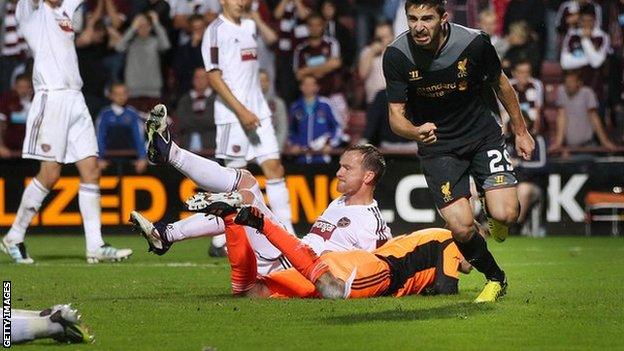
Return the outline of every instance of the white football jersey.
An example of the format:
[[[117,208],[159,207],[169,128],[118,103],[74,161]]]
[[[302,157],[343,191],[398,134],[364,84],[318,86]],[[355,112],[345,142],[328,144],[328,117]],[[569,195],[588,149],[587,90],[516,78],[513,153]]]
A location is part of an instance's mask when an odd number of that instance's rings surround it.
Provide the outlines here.
[[[81,90],[83,83],[79,73],[78,62],[74,41],[75,34],[73,29],[72,20],[75,10],[84,0],[64,0],[59,7],[53,8],[41,0],[19,0],[16,15],[20,29],[34,57],[33,84],[35,91],[48,90]]]
[[[393,237],[391,231],[382,217],[376,201],[368,205],[346,205],[344,195],[333,201],[321,215],[312,226],[310,232],[301,240],[313,249],[318,256],[325,251],[347,251],[359,249],[371,252]]]
[[[255,23],[249,19],[241,19],[240,25],[233,23],[221,15],[212,22],[205,31],[202,44],[202,54],[206,70],[220,70],[224,81],[237,99],[248,109],[257,115],[260,120],[270,118],[271,112],[261,90],[259,79],[258,49],[256,41],[257,31]],[[219,96],[215,101],[214,111],[216,124],[225,124],[239,122],[233,110]]]

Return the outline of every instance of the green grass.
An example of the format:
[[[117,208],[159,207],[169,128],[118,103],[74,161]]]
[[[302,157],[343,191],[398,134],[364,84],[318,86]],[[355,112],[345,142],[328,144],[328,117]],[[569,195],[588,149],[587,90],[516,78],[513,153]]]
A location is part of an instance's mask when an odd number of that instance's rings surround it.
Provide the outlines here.
[[[61,350],[200,350],[207,346],[222,350],[315,350],[338,349],[367,350],[431,350],[442,349],[465,350],[503,349],[508,350],[588,350],[624,349],[624,239],[575,237],[535,239],[513,237],[503,244],[490,242],[491,249],[508,274],[510,285],[507,296],[499,303],[488,305],[475,305],[471,303],[483,284],[483,277],[477,272],[461,277],[460,294],[456,296],[389,298],[342,301],[300,300],[257,300],[230,297],[229,292],[229,268],[225,259],[211,259],[206,256],[207,240],[197,240],[176,244],[166,256],[158,257],[147,253],[142,238],[131,236],[112,236],[108,239],[117,246],[128,246],[136,250],[131,260],[118,264],[87,265],[83,256],[84,239],[70,236],[32,236],[27,239],[30,254],[36,261],[35,266],[18,266],[10,264],[7,256],[0,256],[0,279],[12,281],[13,308],[41,309],[56,303],[74,302],[97,337],[93,345],[65,345],[52,347]],[[54,342],[44,340],[15,348],[21,350],[40,350],[43,344],[53,346]]]

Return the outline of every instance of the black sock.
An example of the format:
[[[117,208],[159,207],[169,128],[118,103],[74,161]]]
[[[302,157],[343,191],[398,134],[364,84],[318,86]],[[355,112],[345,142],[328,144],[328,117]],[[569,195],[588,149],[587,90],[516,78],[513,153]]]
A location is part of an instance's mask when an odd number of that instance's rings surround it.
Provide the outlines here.
[[[454,240],[465,259],[479,271],[485,275],[487,279],[502,282],[505,280],[505,275],[496,262],[492,255],[487,248],[486,240],[476,231],[472,233],[472,238],[468,241],[464,243]]]

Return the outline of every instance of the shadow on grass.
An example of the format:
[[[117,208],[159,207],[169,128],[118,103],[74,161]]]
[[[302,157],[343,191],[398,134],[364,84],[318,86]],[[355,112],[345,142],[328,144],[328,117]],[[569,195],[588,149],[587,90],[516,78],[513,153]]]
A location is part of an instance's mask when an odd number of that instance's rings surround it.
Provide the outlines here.
[[[394,309],[387,309],[382,311],[347,314],[322,318],[321,321],[330,324],[353,324],[366,323],[380,321],[420,321],[442,319],[465,319],[477,314],[485,313],[493,308],[491,305],[477,304],[470,302],[461,302],[459,303],[449,304],[427,308],[419,308],[407,309],[401,306]]]

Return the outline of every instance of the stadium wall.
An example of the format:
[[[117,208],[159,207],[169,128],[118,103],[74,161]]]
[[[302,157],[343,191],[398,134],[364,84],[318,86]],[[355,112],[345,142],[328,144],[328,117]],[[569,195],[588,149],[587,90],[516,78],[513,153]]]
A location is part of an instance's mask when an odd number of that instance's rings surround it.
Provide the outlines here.
[[[128,232],[129,211],[136,209],[153,221],[161,220],[174,221],[189,215],[182,206],[184,200],[196,190],[195,184],[182,176],[172,167],[150,167],[145,174],[135,174],[130,162],[121,161],[103,172],[101,183],[102,221],[105,232]],[[614,162],[595,162],[581,163],[553,162],[544,176],[545,189],[544,224],[548,234],[584,235],[584,198],[589,190],[611,191],[614,186],[624,186],[624,160]],[[388,170],[376,192],[376,198],[387,221],[395,234],[403,233],[422,228],[443,225],[442,221],[434,207],[417,159],[404,156],[388,156]],[[336,161],[326,165],[298,165],[286,159],[287,183],[290,191],[294,225],[299,234],[303,234],[332,199],[337,198],[335,172],[339,166]],[[63,175],[32,224],[30,233],[82,233],[81,218],[78,209],[78,197],[79,177],[74,167],[64,167]],[[0,162],[0,233],[4,233],[12,223],[25,185],[37,172],[37,163],[27,160],[12,160]],[[264,177],[258,176],[260,183],[264,185]],[[251,170],[258,175],[258,170]]]

